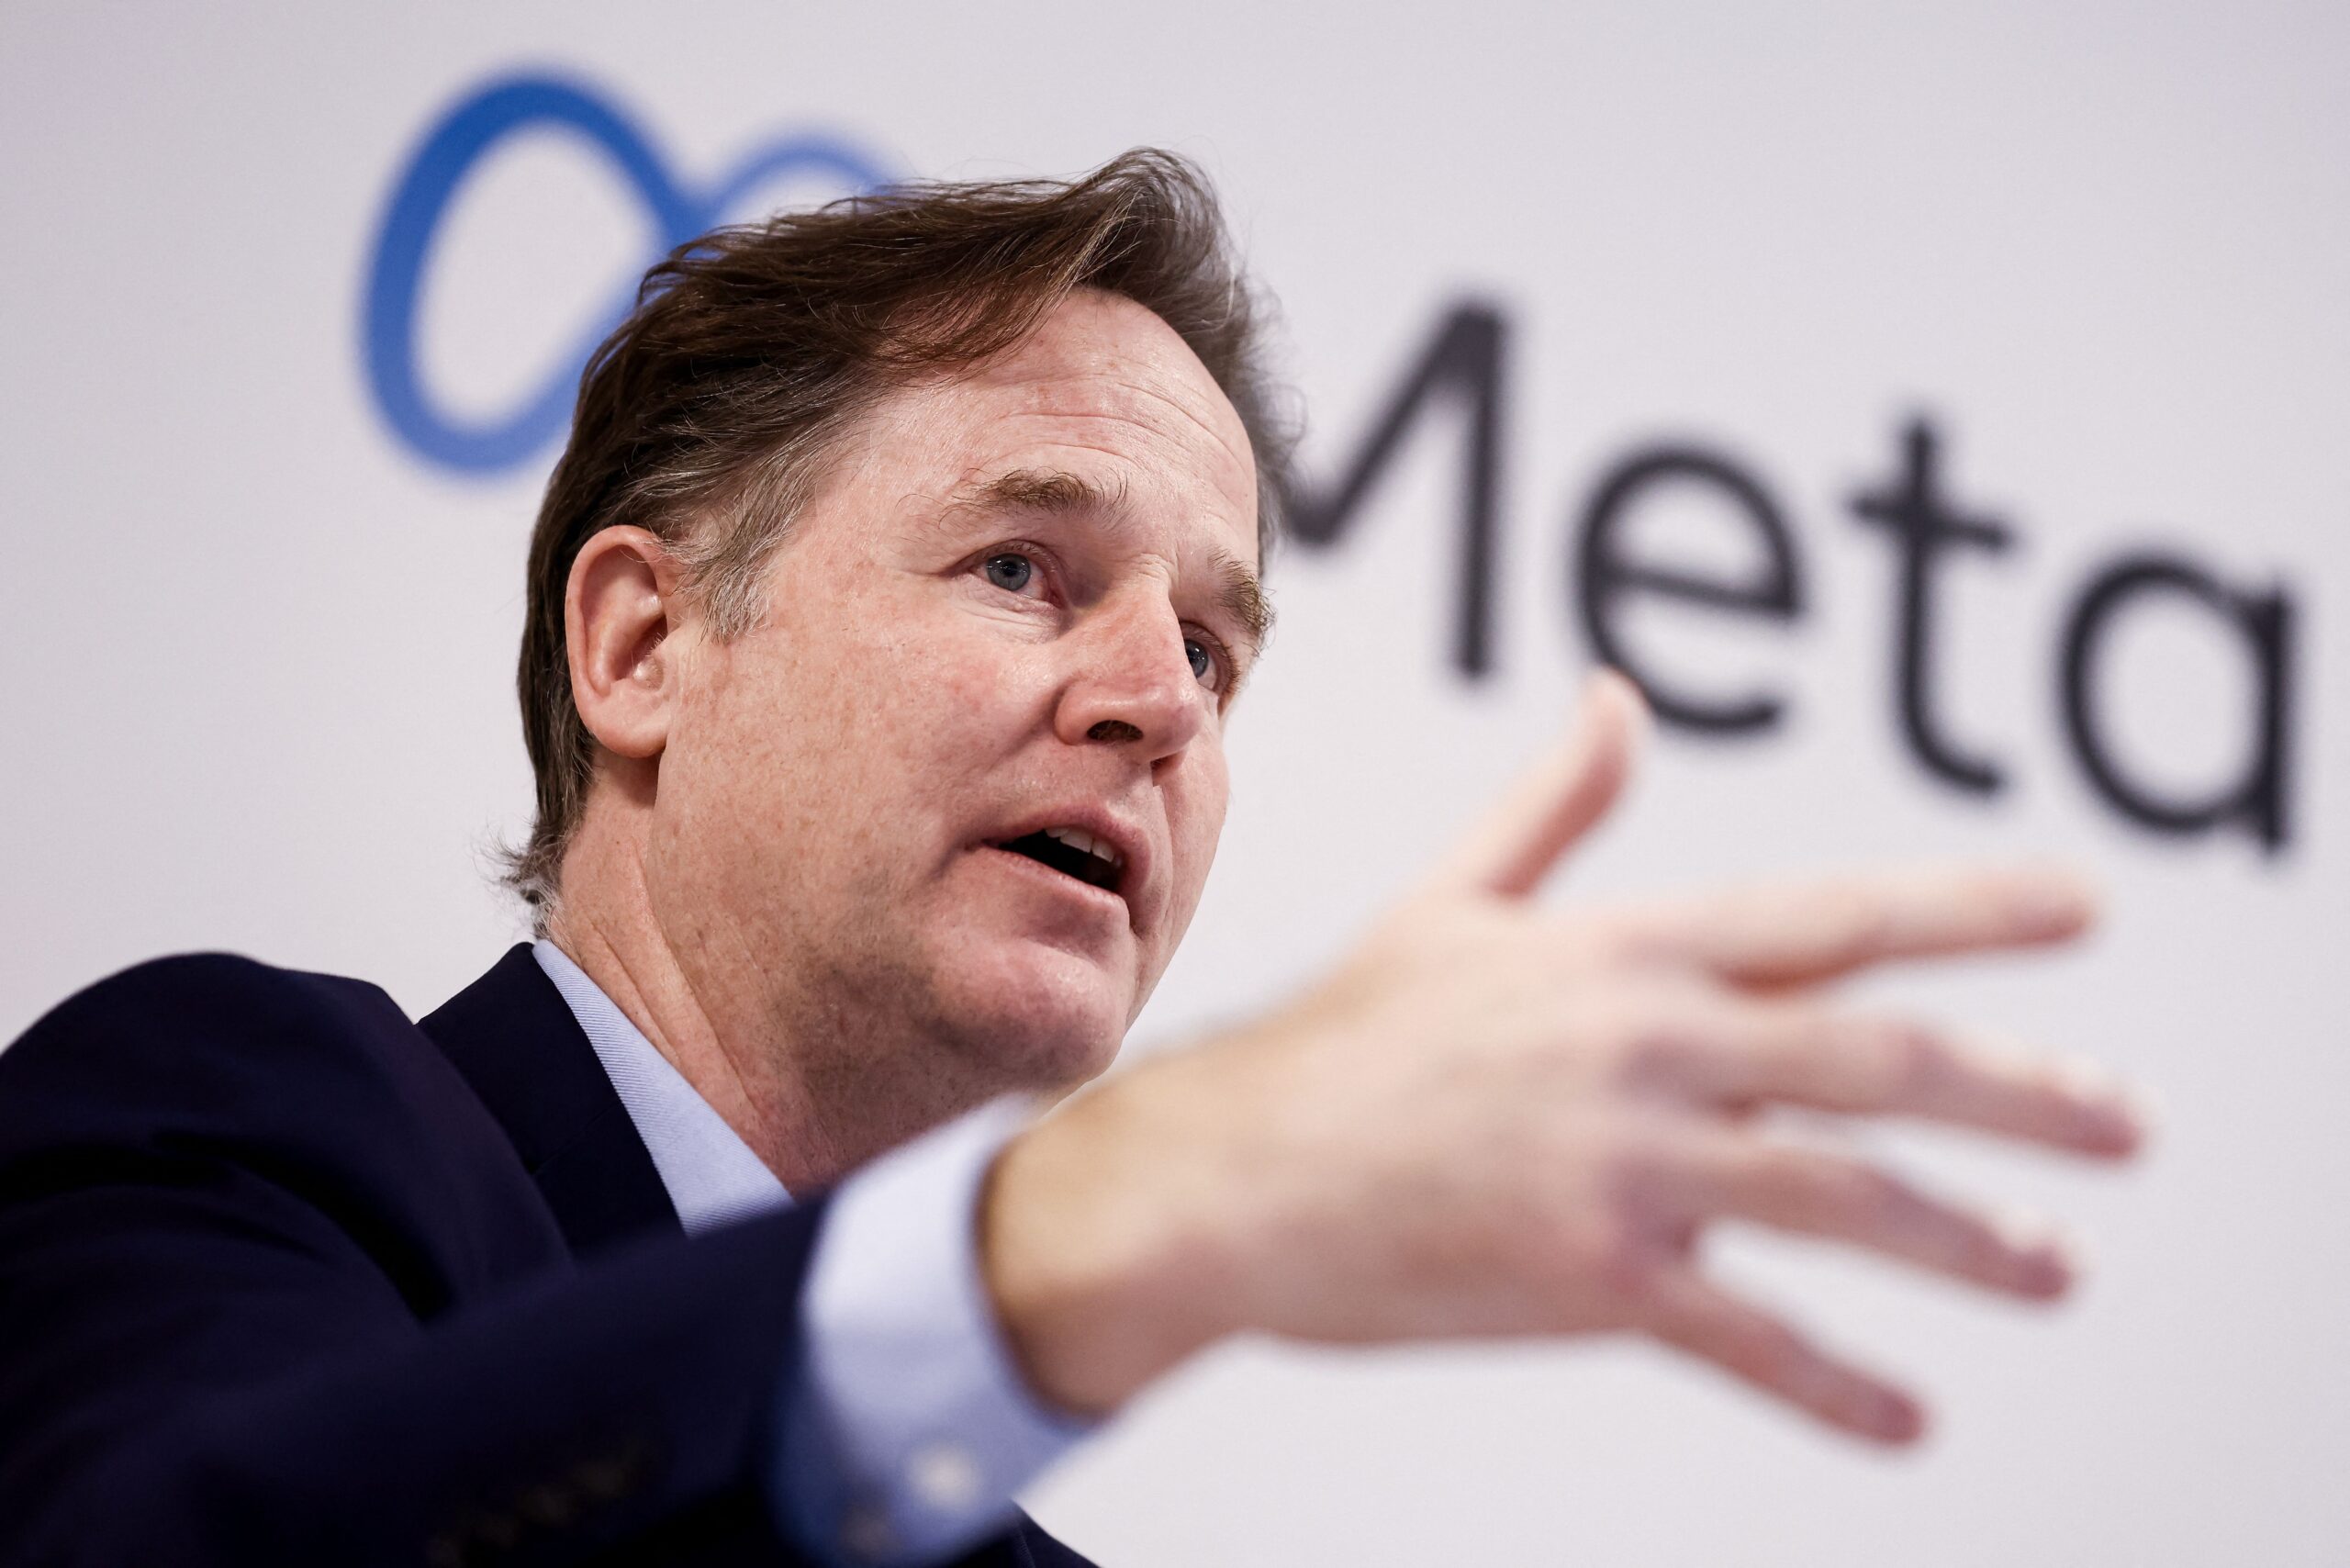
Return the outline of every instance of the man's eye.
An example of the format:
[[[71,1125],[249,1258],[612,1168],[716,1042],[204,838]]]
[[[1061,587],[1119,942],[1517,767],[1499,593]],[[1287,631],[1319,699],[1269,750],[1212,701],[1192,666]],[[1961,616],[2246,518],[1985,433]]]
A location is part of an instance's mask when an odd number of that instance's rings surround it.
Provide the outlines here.
[[[1214,690],[1220,687],[1220,671],[1214,653],[1203,642],[1194,638],[1185,638],[1184,650],[1194,677]]]
[[[1035,565],[1028,557],[1016,554],[1005,553],[991,556],[983,563],[983,571],[990,584],[1011,592],[1022,592],[1030,585],[1035,573]]]

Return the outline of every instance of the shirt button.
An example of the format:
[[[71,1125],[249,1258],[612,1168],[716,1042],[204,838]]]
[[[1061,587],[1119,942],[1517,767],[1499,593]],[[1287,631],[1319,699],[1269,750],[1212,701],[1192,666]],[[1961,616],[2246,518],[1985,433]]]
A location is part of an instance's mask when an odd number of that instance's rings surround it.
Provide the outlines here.
[[[982,1480],[979,1464],[968,1448],[950,1442],[933,1442],[918,1448],[910,1458],[906,1475],[913,1494],[928,1506],[943,1512],[957,1512],[969,1509],[979,1500]]]

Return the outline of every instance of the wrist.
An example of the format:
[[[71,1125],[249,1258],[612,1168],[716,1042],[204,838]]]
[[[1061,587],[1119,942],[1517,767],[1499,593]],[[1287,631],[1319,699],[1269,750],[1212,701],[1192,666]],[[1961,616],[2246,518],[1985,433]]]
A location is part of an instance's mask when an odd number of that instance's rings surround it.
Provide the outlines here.
[[[1214,1221],[1216,1207],[1181,1140],[1135,1104],[1135,1080],[1160,1076],[1149,1070],[1078,1099],[1004,1147],[988,1173],[979,1204],[979,1270],[1015,1363],[1038,1398],[1077,1417],[1094,1419],[1112,1414],[1147,1385],[1230,1329],[1219,1308],[1232,1300]]]

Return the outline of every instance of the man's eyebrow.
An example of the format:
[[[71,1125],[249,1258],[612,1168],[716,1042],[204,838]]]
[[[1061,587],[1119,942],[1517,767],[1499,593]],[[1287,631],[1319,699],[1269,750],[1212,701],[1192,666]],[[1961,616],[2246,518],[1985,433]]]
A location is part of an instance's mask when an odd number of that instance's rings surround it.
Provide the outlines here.
[[[1217,574],[1220,579],[1219,606],[1239,624],[1252,655],[1260,650],[1274,621],[1274,610],[1256,573],[1241,561],[1228,554],[1218,553]]]
[[[1122,516],[1127,497],[1123,478],[1107,490],[1086,477],[1067,471],[1013,469],[985,481],[976,481],[958,487],[949,500],[954,510],[1024,510],[1059,514],[1091,512],[1112,521]]]
[[[1114,531],[1126,521],[1127,490],[1122,478],[1107,488],[1082,476],[1064,471],[1021,468],[957,487],[949,504],[953,510],[1027,511],[1058,515],[1088,514]],[[1273,610],[1256,573],[1239,559],[1219,550],[1214,558],[1218,608],[1237,622],[1252,654],[1261,647],[1274,619]]]

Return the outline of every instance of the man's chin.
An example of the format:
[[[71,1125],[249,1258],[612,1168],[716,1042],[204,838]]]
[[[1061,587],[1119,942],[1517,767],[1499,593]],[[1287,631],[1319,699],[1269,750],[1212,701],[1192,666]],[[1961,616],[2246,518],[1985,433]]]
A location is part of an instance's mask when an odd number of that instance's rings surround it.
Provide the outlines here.
[[[1001,1077],[1002,1090],[1062,1090],[1100,1074],[1113,1060],[1135,1007],[1134,979],[1100,959],[1035,941],[1006,941],[967,955],[939,989],[948,1017],[942,1022],[990,1077]]]

